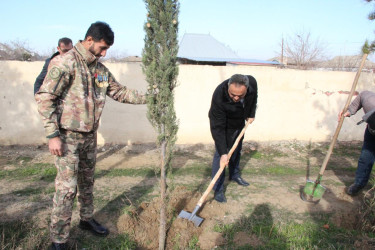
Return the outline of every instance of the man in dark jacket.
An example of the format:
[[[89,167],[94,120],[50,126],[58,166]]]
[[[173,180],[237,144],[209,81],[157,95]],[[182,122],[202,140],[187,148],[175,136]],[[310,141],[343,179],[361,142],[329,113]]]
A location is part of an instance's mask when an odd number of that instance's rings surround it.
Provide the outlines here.
[[[35,82],[34,85],[34,96],[38,91],[39,89],[42,84],[47,73],[48,67],[51,60],[55,57],[59,55],[62,55],[69,51],[69,50],[73,48],[72,41],[70,38],[65,37],[60,39],[59,39],[57,48],[58,52],[54,53],[51,57],[46,59],[42,70],[38,77],[37,77]]]
[[[229,179],[234,181],[243,186],[248,186],[249,183],[242,179],[239,165],[242,146],[242,138],[233,154],[228,162],[228,153],[245,124],[245,120],[249,120],[252,123],[255,117],[257,101],[257,83],[254,77],[237,74],[226,80],[217,87],[213,94],[211,105],[209,112],[210,126],[212,136],[215,142],[216,151],[213,158],[212,169],[212,179],[219,169],[221,164],[228,165],[229,171]],[[225,170],[223,172],[213,188],[215,191],[215,200],[219,202],[226,202],[224,191]]]

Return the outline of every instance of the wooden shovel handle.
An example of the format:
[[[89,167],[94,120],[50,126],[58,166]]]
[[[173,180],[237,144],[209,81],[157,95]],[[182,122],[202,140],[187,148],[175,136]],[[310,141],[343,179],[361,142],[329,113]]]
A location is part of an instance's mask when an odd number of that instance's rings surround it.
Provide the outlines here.
[[[212,189],[218,179],[223,171],[225,169],[226,165],[220,164],[220,167],[218,171],[213,178],[210,183],[206,190],[196,205],[200,207],[203,203]],[[234,151],[237,147],[247,128],[250,123],[250,119],[248,119],[248,120],[245,125],[245,126],[240,133],[237,138],[234,144],[228,154],[228,162]]]
[[[328,151],[326,155],[320,170],[318,178],[319,180],[319,176],[322,176],[325,170],[334,147],[340,131],[343,124],[344,119],[344,115],[348,108],[355,91],[359,78],[361,72],[365,63],[368,54],[364,54],[359,68],[357,72],[349,95],[346,103],[343,110],[342,115],[337,126],[335,133],[333,137]]]

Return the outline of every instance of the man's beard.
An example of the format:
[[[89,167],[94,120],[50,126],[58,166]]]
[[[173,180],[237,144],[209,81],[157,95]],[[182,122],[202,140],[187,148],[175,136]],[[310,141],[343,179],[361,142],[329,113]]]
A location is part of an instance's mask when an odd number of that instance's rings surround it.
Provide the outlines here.
[[[94,48],[94,44],[92,44],[89,49],[89,50],[94,56],[98,58],[102,56],[99,54],[95,54]]]

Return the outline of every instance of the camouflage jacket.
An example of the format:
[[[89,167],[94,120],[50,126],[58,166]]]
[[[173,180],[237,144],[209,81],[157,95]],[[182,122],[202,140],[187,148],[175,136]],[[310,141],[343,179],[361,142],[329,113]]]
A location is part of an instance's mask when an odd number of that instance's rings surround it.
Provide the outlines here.
[[[38,106],[38,110],[42,117],[47,138],[55,137],[59,135],[59,129],[61,128],[72,131],[83,132],[89,132],[97,130],[102,111],[106,100],[106,95],[117,101],[124,103],[141,104],[146,103],[146,97],[137,92],[119,84],[108,69],[101,63],[97,59],[94,55],[84,48],[84,47],[79,41],[73,49],[62,56],[58,56],[51,60],[46,77],[40,89],[35,96]]]

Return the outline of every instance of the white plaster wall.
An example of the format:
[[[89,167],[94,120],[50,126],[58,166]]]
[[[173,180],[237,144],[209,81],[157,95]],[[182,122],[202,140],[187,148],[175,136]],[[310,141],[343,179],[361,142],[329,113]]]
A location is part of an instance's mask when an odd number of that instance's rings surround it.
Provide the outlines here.
[[[43,126],[39,115],[37,111],[37,106],[34,99],[33,90],[34,81],[39,74],[45,62],[29,62],[7,61],[0,61],[0,143],[5,145],[12,144],[25,144],[42,143],[46,142]],[[101,124],[98,133],[98,144],[109,143],[148,142],[155,142],[156,135],[153,128],[149,123],[146,117],[146,113],[147,109],[146,105],[138,105],[124,104],[114,101],[108,97],[101,120]],[[119,82],[129,87],[145,92],[147,84],[143,76],[141,68],[139,63],[115,64],[111,63],[105,64],[111,71]]]
[[[257,79],[258,85],[258,106],[255,121],[249,127],[245,137],[246,140],[265,141],[286,140],[325,141],[331,139],[337,126],[337,115],[344,107],[349,94],[340,94],[339,91],[350,91],[356,72],[341,72],[307,71],[254,66],[230,66],[224,67],[202,66],[180,65],[179,86],[176,91],[176,110],[180,119],[179,142],[187,143],[204,142],[212,142],[209,127],[208,112],[213,91],[219,83],[236,73],[253,75]],[[362,140],[365,124],[357,126],[355,122],[360,121],[364,111],[359,111],[356,115],[346,120],[341,130],[339,140]],[[369,90],[375,91],[372,73],[361,73],[356,91]]]
[[[175,95],[175,105],[179,122],[178,143],[213,143],[209,128],[208,115],[212,94],[217,85],[235,73],[250,74],[256,78],[258,83],[258,107],[255,121],[248,129],[245,139],[259,141],[289,140],[324,141],[330,140],[337,126],[337,114],[344,106],[348,95],[339,91],[350,91],[356,72],[339,72],[307,71],[254,66],[215,66],[179,65],[178,85]],[[43,62],[30,62],[0,61],[0,144],[29,144],[46,142],[42,125],[33,96],[33,86],[35,79],[42,69]],[[156,134],[146,118],[147,105],[134,105],[118,103],[108,98],[102,117],[99,132],[99,143],[155,142]],[[105,63],[119,82],[127,86],[144,92],[147,85],[139,63]],[[339,140],[362,140],[365,125],[356,125],[363,115],[363,110],[353,117],[346,119],[340,133]],[[356,91],[369,90],[375,91],[373,74],[362,72]]]

